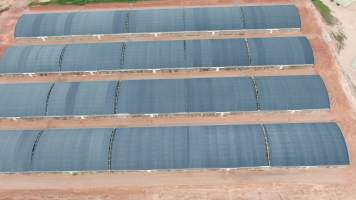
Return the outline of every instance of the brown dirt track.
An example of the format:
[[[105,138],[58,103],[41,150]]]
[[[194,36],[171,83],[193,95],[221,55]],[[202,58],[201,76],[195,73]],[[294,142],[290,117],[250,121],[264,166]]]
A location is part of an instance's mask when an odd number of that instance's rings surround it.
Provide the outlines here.
[[[137,126],[143,123],[150,124],[157,123],[167,125],[177,124],[250,123],[337,121],[342,129],[350,151],[351,166],[339,168],[265,169],[243,169],[227,171],[223,170],[190,171],[184,172],[176,171],[144,172],[86,173],[77,175],[63,174],[0,174],[0,199],[148,199],[152,200],[165,199],[304,199],[356,199],[354,192],[356,188],[356,164],[352,161],[356,160],[356,131],[354,123],[356,119],[355,109],[351,104],[348,98],[347,85],[330,49],[334,47],[325,42],[320,18],[308,0],[271,0],[267,1],[249,0],[209,0],[180,0],[164,0],[133,4],[111,4],[61,7],[55,6],[49,8],[44,7],[27,10],[21,9],[23,5],[22,1],[18,1],[17,5],[9,11],[0,15],[0,25],[5,28],[1,30],[2,37],[1,44],[5,45],[14,44],[12,36],[15,23],[17,19],[23,11],[32,12],[74,10],[125,8],[168,6],[186,6],[249,3],[295,3],[298,7],[302,17],[303,26],[301,34],[306,35],[311,41],[316,60],[315,68],[311,71],[306,69],[296,70],[280,70],[247,71],[245,75],[252,75],[257,73],[261,75],[280,75],[312,73],[320,74],[326,84],[331,101],[331,112],[315,112],[259,114],[241,114],[233,116],[219,117],[168,118],[162,119],[150,118],[140,119],[132,118],[124,123],[111,118],[100,121],[96,119],[85,124],[82,120],[72,120],[59,123],[30,121],[29,125],[25,122],[18,123],[10,120],[0,121],[0,129],[25,126],[29,126],[33,128],[37,125],[45,128],[61,126],[65,127],[102,126]],[[189,73],[189,76],[199,76],[225,75],[238,76],[242,74],[238,71],[232,73],[228,72]],[[170,75],[170,78],[187,76],[185,72]],[[92,80],[106,78],[101,76],[93,76],[88,79]],[[63,81],[74,80],[84,80],[79,77],[69,78]],[[10,79],[0,78],[1,82],[6,82]]]

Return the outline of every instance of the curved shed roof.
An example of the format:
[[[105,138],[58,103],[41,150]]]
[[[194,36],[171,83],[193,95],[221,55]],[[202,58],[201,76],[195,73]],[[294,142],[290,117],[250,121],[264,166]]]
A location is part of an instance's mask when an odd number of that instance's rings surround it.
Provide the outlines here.
[[[143,10],[113,11],[60,13],[28,14],[23,15],[17,23],[15,35],[17,37],[63,36],[80,35],[109,34],[140,33],[169,32],[198,31],[233,30],[256,29],[276,29],[297,28],[301,27],[300,17],[297,8],[293,5],[278,5],[274,6],[257,6],[235,7],[190,8]]]
[[[347,147],[341,131],[336,123],[315,123],[311,124],[280,124],[258,125],[228,125],[208,126],[132,128],[106,129],[78,129],[46,130],[41,132],[29,131],[0,131],[0,172],[56,171],[78,171],[129,170],[177,169],[214,168],[267,167],[325,166],[336,165],[349,165],[349,159]]]

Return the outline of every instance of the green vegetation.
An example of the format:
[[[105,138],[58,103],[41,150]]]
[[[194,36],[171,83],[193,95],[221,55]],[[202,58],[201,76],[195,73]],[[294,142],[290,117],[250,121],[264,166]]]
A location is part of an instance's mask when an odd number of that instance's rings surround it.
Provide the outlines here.
[[[109,3],[116,2],[133,3],[141,0],[51,0],[47,2],[42,2],[34,1],[30,3],[30,6],[43,5],[51,5],[55,4],[60,5],[83,5],[91,3]]]
[[[346,35],[341,31],[340,30],[336,32],[332,32],[331,35],[331,36],[336,42],[336,46],[339,53],[342,49],[343,49],[345,44],[345,40],[347,39]]]
[[[320,0],[312,0],[313,3],[319,11],[325,21],[328,25],[334,25],[336,23],[336,19],[335,18],[331,13],[331,12],[330,8],[326,5]]]

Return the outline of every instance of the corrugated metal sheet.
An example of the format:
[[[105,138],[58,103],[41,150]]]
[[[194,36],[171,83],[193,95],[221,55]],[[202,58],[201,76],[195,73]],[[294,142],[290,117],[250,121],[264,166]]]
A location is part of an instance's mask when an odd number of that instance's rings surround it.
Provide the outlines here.
[[[0,84],[0,117],[10,117],[33,116],[44,116],[46,109],[46,101],[52,84],[44,83],[40,84]]]
[[[114,11],[96,12],[58,13],[46,14],[24,14],[17,23],[15,35],[17,37],[61,36],[68,35],[118,34],[127,33],[173,32],[192,31],[227,30],[258,29],[300,28],[301,25],[298,11],[296,7],[292,5],[278,5],[274,6],[229,7],[169,9],[147,10]]]
[[[301,24],[300,17],[298,13],[298,9],[294,6],[286,5],[281,6],[253,6],[241,7],[242,11],[244,15],[244,28],[249,29],[275,29],[279,27],[288,28],[300,28]]]
[[[59,63],[61,55],[64,45],[45,45],[41,46],[22,46],[10,47],[6,49],[5,53],[0,61],[0,73],[17,73],[40,72],[56,72],[60,71]]]
[[[256,77],[256,84],[258,88],[259,102],[261,110],[292,110],[315,109],[326,109],[330,108],[330,104],[328,94],[324,83],[319,76],[296,76],[282,77],[273,76],[269,77]]]
[[[211,126],[131,128],[109,129],[79,129],[45,130],[39,135],[39,131],[0,131],[0,172],[53,171],[70,171],[115,170],[183,169],[200,168],[228,168],[278,166],[277,167],[349,165],[349,157],[345,141],[341,131],[336,123],[317,123],[313,124],[279,124],[257,125],[227,125]]]
[[[313,51],[309,42],[307,38],[303,37],[292,37],[287,39],[285,38],[261,38],[247,39],[251,57],[251,65],[287,65],[310,64],[314,64],[314,60]]]
[[[142,114],[145,113],[164,113],[187,112],[213,112],[236,111],[253,111],[257,110],[256,105],[257,105],[253,85],[250,78],[211,78],[207,79],[191,79],[169,80],[151,80],[129,81],[121,81],[118,103],[118,109],[120,113]]]
[[[327,92],[323,82],[319,76],[284,76],[282,77],[255,77],[255,82],[251,77],[223,78],[183,79],[153,80],[136,80],[118,81],[68,83],[56,83],[51,90],[51,84],[20,84],[0,85],[0,117],[30,116],[77,115],[101,115],[119,113],[141,114],[152,113],[209,112],[230,112],[268,110],[292,110],[315,109],[328,109],[330,105]]]
[[[335,123],[327,123],[323,124],[289,124],[269,125],[265,125],[268,134],[268,139],[270,146],[270,150],[271,166],[308,166],[331,165],[344,165],[349,164],[349,160],[347,148],[341,131]]]
[[[284,37],[278,38],[232,39],[210,40],[163,41],[92,44],[80,44],[12,47],[8,48],[0,62],[0,73],[52,72],[71,71],[85,71],[118,70],[162,69],[181,68],[232,67],[264,67],[271,64],[273,68],[282,65],[309,65],[314,64],[313,52],[309,43],[305,37]]]
[[[31,170],[31,160],[32,150],[39,131],[0,131],[0,172],[22,172]]]
[[[39,140],[34,153],[32,171],[77,171],[100,170],[108,170],[108,165],[109,147],[112,129],[71,129],[67,130],[48,130],[44,131]]]
[[[266,166],[267,164],[264,139],[262,129],[259,125],[249,125],[245,126],[220,126],[198,127],[139,128],[122,129],[118,129],[113,145],[112,164],[112,169],[117,170],[136,170],[159,169],[208,168],[232,168],[243,167]]]
[[[67,45],[64,51],[61,64],[61,71],[88,71],[111,70],[119,70],[121,67],[122,43],[98,43],[96,44],[85,44]],[[139,59],[135,58],[138,60],[141,60],[141,58]]]
[[[51,116],[66,115],[95,115],[114,114],[115,99],[116,93],[116,89],[117,81],[112,81],[110,82],[85,82],[65,83],[55,84],[52,90],[48,103],[48,111],[47,115]]]

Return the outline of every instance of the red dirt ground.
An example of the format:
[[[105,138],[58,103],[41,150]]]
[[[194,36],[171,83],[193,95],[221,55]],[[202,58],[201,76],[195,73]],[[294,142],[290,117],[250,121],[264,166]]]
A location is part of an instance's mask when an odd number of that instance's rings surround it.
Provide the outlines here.
[[[40,121],[20,120],[16,122],[10,120],[0,121],[0,128],[5,129],[26,127],[37,128],[84,127],[141,126],[145,124],[150,125],[197,124],[254,123],[295,122],[336,121],[342,129],[350,152],[351,165],[343,168],[259,169],[250,170],[244,169],[227,171],[223,170],[206,170],[179,172],[180,171],[168,172],[164,171],[156,172],[83,173],[75,176],[68,174],[0,174],[0,199],[145,199],[149,200],[170,199],[301,199],[346,199],[355,200],[356,181],[356,164],[352,161],[356,160],[356,132],[355,125],[356,117],[355,110],[349,100],[345,80],[330,50],[332,46],[324,41],[320,17],[309,0],[259,0],[229,0],[223,1],[205,0],[193,1],[164,0],[133,4],[112,4],[58,7],[58,6],[35,8],[30,10],[22,9],[21,0],[18,4],[19,9],[13,8],[9,11],[0,15],[0,26],[6,28],[1,30],[2,37],[1,44],[6,45],[13,44],[12,34],[16,20],[22,12],[33,12],[69,10],[106,9],[166,6],[182,6],[251,3],[294,3],[298,6],[302,19],[302,34],[307,36],[310,40],[315,54],[316,64],[312,72],[305,69],[298,71],[288,70],[284,71],[268,70],[256,72],[251,70],[247,72],[248,75],[256,73],[267,74],[285,75],[289,73],[316,73],[321,75],[328,89],[332,107],[330,111],[286,113],[278,113],[240,114],[232,116],[218,117],[181,117],[160,119],[156,118],[137,118],[117,119],[111,118],[78,120]],[[239,76],[240,73],[219,72],[214,75],[226,75]],[[193,73],[188,75],[195,76],[211,76],[213,72],[201,73],[203,74]],[[104,76],[96,76],[94,77],[82,77],[87,80],[111,78]],[[182,77],[188,74],[181,73],[170,75],[170,77]],[[0,78],[4,83],[10,79]],[[62,81],[72,80],[71,77]]]
[[[0,74],[0,84],[11,83],[19,83],[48,82],[73,82],[86,81],[109,80],[131,80],[154,79],[177,79],[186,78],[219,77],[231,77],[254,76],[277,76],[300,75],[314,75],[316,74],[315,70],[310,67],[302,67],[304,68],[280,69],[271,68],[267,69],[247,69],[235,70],[229,69],[217,71],[213,70],[208,71],[188,70],[180,70],[176,72],[165,72],[165,71],[153,73],[152,71],[142,72],[138,73],[114,71],[110,72],[94,72],[91,74],[90,72],[70,73],[51,73],[27,75],[17,74],[10,75],[6,74]]]
[[[136,115],[128,117],[123,115],[91,116],[85,116],[82,119],[80,116],[72,117],[47,117],[42,119],[38,118],[32,118],[6,119],[0,120],[0,130],[14,130],[35,129],[39,130],[53,128],[59,129],[72,128],[103,128],[116,127],[120,128],[131,127],[145,127],[149,126],[153,127],[158,126],[200,125],[223,124],[257,124],[262,123],[266,124],[277,123],[305,123],[338,121],[338,119],[327,110],[312,110],[308,111],[300,111],[262,112],[244,112],[220,115],[212,113],[206,114],[199,113],[191,114],[186,114],[164,115],[151,117],[149,116]]]

